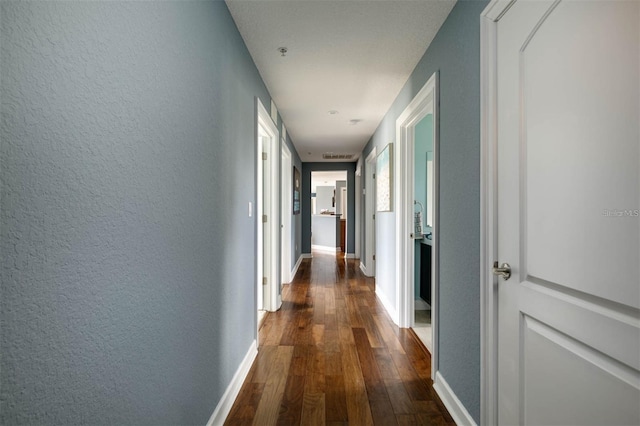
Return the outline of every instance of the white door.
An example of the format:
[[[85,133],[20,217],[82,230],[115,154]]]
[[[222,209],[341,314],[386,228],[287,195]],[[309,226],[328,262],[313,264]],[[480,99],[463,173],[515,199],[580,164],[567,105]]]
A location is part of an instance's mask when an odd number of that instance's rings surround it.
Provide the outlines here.
[[[270,288],[268,285],[268,281],[271,276],[271,259],[272,253],[271,230],[270,220],[271,204],[270,163],[268,160],[268,151],[269,139],[265,136],[261,136],[262,158],[262,180],[262,189],[261,193],[262,199],[262,218],[258,218],[261,223],[262,239],[262,280],[259,280],[258,287],[258,310],[269,310]]]
[[[640,425],[640,231],[638,210],[640,206],[640,1],[516,1],[497,22],[497,147],[498,151],[497,228],[497,261],[511,265],[511,279],[498,278],[498,423],[504,425],[588,425]]]

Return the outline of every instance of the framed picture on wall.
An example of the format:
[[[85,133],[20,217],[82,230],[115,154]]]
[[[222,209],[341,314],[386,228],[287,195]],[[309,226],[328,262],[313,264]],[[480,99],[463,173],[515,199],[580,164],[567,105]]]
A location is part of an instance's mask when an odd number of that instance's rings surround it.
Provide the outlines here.
[[[301,183],[300,172],[294,165],[293,170],[293,214],[295,215],[300,214],[301,208]]]
[[[393,186],[393,143],[389,143],[377,156],[376,163],[376,211],[383,212],[392,211],[393,207],[392,202],[393,196],[392,192]]]

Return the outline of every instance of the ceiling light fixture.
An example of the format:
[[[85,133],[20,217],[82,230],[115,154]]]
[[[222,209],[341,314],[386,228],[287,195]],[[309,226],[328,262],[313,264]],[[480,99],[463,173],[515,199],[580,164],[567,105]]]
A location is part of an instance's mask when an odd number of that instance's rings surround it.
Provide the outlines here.
[[[336,110],[331,110],[327,112],[331,115],[337,115],[339,112]]]
[[[282,57],[285,57],[287,52],[288,52],[288,49],[285,47],[279,47],[278,50],[281,54]]]
[[[364,120],[361,119],[353,119],[349,121],[349,124],[352,125],[356,125],[360,123],[360,122]]]

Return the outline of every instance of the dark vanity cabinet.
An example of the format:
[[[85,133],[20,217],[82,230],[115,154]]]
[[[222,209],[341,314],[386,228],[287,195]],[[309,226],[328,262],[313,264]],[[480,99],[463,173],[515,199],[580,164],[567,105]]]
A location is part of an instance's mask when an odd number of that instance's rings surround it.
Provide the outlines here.
[[[432,246],[424,242],[421,245],[420,256],[420,297],[431,306],[431,291],[432,261],[431,263],[432,255]]]

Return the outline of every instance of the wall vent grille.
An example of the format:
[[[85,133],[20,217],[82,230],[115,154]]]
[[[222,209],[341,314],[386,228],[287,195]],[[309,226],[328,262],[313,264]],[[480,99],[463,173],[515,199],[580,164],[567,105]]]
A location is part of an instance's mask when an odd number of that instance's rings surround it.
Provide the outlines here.
[[[323,159],[338,160],[345,160],[352,159],[354,155],[352,154],[342,154],[324,153],[323,155]]]

